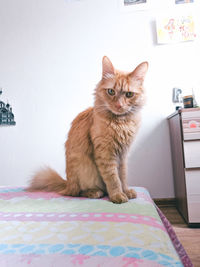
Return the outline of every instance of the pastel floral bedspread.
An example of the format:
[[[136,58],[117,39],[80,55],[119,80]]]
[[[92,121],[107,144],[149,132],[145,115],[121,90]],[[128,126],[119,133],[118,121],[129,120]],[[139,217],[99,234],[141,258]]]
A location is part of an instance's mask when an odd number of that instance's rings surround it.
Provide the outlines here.
[[[144,266],[148,267],[153,266],[174,266],[178,267],[183,265],[178,254],[175,249],[173,244],[146,188],[136,187],[137,194],[137,198],[123,204],[114,204],[106,198],[96,200],[94,199],[67,197],[63,197],[53,193],[38,192],[34,193],[27,192],[22,188],[16,188],[0,187],[0,267],[21,267],[25,266],[42,267],[84,266],[91,267],[114,267]]]

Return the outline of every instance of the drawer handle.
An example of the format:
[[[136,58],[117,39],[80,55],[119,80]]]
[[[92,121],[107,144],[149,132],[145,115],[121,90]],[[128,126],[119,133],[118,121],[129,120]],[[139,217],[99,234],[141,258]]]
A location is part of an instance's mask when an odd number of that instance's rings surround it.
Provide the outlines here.
[[[199,123],[196,121],[190,121],[189,124],[189,128],[193,128],[191,129],[198,128],[199,127]]]

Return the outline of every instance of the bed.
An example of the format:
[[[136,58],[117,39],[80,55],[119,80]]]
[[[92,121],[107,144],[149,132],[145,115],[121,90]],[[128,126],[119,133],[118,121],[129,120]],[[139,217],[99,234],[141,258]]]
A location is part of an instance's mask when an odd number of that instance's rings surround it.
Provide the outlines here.
[[[99,267],[103,266],[107,267],[156,266],[177,266],[193,266],[184,249],[178,240],[170,224],[162,213],[155,205],[146,189],[141,187],[135,187],[137,194],[137,198],[123,204],[113,204],[106,197],[98,200],[94,199],[67,197],[63,197],[55,193],[39,192],[32,193],[28,192],[22,187],[0,187],[0,267],[21,267],[25,266],[44,267],[82,266],[93,267]]]

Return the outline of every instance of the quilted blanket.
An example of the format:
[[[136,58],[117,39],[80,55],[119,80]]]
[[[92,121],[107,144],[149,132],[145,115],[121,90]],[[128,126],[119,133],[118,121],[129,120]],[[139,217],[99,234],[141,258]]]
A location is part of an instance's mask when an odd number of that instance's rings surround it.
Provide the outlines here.
[[[148,192],[145,188],[136,187],[137,194],[137,198],[123,204],[113,204],[108,198],[94,199],[67,197],[63,197],[54,193],[37,192],[35,193],[26,192],[24,188],[14,188],[0,187],[0,267],[21,267],[26,266],[41,267],[85,266],[90,267],[113,266],[117,267],[142,266],[166,266],[175,267],[184,266],[176,250],[165,226],[162,221]],[[189,262],[187,266],[193,266]]]

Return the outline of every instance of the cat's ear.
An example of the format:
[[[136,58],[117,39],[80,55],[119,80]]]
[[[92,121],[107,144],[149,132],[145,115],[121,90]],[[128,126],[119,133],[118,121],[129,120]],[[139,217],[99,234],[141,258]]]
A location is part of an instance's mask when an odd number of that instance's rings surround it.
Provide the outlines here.
[[[129,74],[129,77],[132,79],[137,80],[143,82],[148,69],[148,62],[144,62],[140,64],[139,64],[134,71]]]
[[[102,60],[102,78],[109,79],[107,78],[112,78],[114,76],[115,72],[114,68],[110,60],[107,56],[104,56]]]

